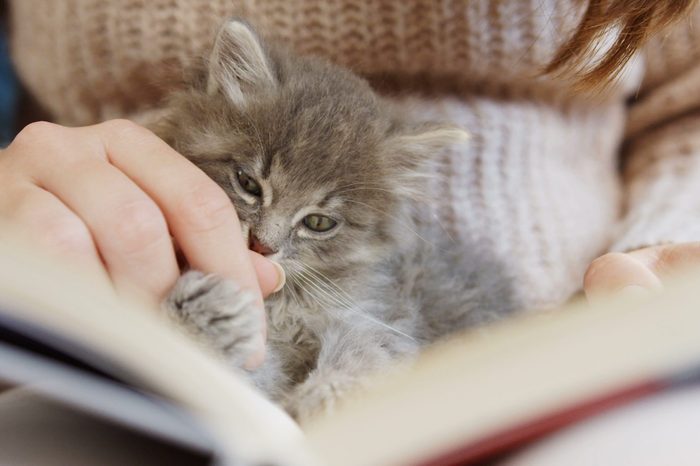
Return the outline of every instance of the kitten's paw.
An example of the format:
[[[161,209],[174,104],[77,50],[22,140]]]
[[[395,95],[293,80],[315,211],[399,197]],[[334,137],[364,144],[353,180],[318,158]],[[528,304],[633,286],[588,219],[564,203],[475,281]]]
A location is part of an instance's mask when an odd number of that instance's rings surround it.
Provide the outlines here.
[[[330,377],[320,380],[312,378],[296,387],[293,392],[284,403],[285,410],[300,424],[304,425],[315,418],[332,414],[340,403],[350,394],[355,393],[360,386],[358,379],[340,375],[336,377]]]
[[[231,362],[237,366],[241,366],[256,347],[257,341],[262,331],[262,321],[252,293],[242,289],[233,281],[214,275],[206,275],[197,271],[188,271],[180,277],[164,303],[164,307],[171,318],[187,332],[203,344],[221,353]]]

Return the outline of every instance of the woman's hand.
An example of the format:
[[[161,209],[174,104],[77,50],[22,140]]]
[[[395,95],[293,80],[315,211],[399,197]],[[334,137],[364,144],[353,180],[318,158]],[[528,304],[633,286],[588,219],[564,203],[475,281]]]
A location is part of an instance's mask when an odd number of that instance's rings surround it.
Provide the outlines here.
[[[271,293],[283,277],[273,263],[247,249],[234,208],[224,191],[200,170],[148,130],[126,120],[114,120],[93,126],[78,128],[68,128],[45,122],[33,123],[23,129],[10,146],[0,153],[0,215],[19,226],[30,239],[110,280],[118,293],[132,296],[154,307],[159,305],[180,274],[173,243],[173,237],[190,265],[198,270],[230,277],[257,294],[263,319],[262,296]],[[250,363],[251,368],[260,363],[264,352],[264,336],[260,335],[260,351]]]
[[[599,296],[614,294],[619,292],[632,295],[644,295],[651,291],[663,288],[664,281],[670,276],[687,268],[700,266],[700,242],[694,243],[671,244],[645,248],[627,253],[609,253],[593,261],[586,272],[584,280],[584,289],[588,299],[595,299]]]

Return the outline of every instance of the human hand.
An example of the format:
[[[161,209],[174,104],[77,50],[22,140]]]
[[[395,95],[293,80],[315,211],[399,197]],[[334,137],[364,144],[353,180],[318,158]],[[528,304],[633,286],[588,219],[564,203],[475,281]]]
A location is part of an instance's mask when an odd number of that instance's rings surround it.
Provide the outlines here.
[[[665,281],[678,272],[694,266],[700,266],[700,242],[693,243],[670,244],[644,248],[627,253],[612,253],[606,254],[593,261],[586,272],[584,279],[584,290],[589,300],[594,300],[601,296],[621,293],[638,296],[647,295],[650,291],[662,289]]]
[[[230,278],[257,295],[263,321],[262,297],[271,293],[283,279],[283,273],[273,262],[247,249],[233,205],[222,189],[199,169],[147,129],[126,120],[114,120],[92,126],[71,129],[42,121],[25,127],[8,148],[0,152],[0,216],[19,226],[30,240],[109,281],[117,293],[135,298],[153,307],[158,306],[180,275],[173,242],[173,238],[192,268]],[[261,334],[260,347],[247,366],[255,367],[263,361],[265,336]]]

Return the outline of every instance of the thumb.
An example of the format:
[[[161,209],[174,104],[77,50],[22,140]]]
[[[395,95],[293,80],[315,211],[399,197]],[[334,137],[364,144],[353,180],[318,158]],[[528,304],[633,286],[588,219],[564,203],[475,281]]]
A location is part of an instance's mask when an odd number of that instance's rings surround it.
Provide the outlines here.
[[[257,280],[261,290],[262,296],[266,297],[272,293],[280,290],[285,284],[285,274],[280,265],[253,251],[249,251],[251,261],[256,274]],[[259,350],[249,358],[245,365],[246,369],[253,369],[258,367],[263,363],[265,355],[265,343],[267,332],[266,317],[264,313],[259,314],[262,320],[263,332],[260,336],[260,341]]]
[[[263,297],[265,297],[280,290],[284,286],[286,279],[285,272],[279,264],[270,260],[255,252],[249,251],[250,256],[258,281]]]
[[[622,253],[612,253],[606,254],[593,261],[586,272],[584,279],[584,290],[589,300],[594,301],[602,297],[616,293],[634,294],[638,295],[661,287],[661,282],[658,276],[652,271],[651,266],[655,258],[654,251],[639,250],[633,255]]]

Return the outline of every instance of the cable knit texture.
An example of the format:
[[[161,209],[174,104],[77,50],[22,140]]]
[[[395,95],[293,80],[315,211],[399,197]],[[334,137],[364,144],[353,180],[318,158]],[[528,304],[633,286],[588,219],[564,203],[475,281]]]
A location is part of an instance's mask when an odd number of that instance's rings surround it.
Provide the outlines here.
[[[575,94],[566,80],[539,76],[539,72],[578,25],[586,2],[575,0],[56,0],[11,0],[14,59],[25,85],[59,122],[76,126],[115,117],[131,116],[157,107],[162,96],[180,83],[182,69],[206,54],[218,25],[228,16],[244,16],[267,36],[282,41],[300,53],[324,56],[365,76],[381,91],[391,96],[418,118],[435,118],[455,123],[475,135],[471,142],[444,154],[441,181],[434,183],[434,215],[456,240],[474,240],[509,260],[528,308],[556,305],[579,289],[585,267],[597,255],[610,249],[623,250],[666,242],[700,240],[700,36],[689,21],[651,44],[644,55],[631,64],[611,92],[594,100]],[[619,172],[622,146],[626,156],[624,177]]]

